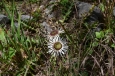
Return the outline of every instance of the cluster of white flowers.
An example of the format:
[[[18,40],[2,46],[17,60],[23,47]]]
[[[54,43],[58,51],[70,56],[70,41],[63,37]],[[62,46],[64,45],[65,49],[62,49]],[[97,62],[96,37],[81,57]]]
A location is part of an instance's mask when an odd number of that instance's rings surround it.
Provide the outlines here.
[[[51,31],[47,31],[47,36],[46,36],[48,41],[47,45],[48,43],[48,49],[49,49],[48,53],[52,54],[54,56],[61,56],[65,54],[67,52],[68,48],[67,42],[66,39],[62,39],[60,36],[61,33],[64,33],[64,30],[60,29],[56,29],[52,30],[51,28]]]

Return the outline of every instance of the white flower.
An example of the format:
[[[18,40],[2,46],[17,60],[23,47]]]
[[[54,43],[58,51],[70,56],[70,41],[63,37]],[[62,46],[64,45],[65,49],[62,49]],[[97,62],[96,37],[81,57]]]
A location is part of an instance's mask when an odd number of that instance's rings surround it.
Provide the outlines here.
[[[66,52],[68,49],[68,48],[66,40],[62,40],[61,38],[57,36],[57,37],[52,38],[54,39],[49,40],[48,45],[48,49],[49,49],[48,53],[50,53],[54,56],[58,56],[61,55],[61,56],[66,53]]]
[[[50,39],[54,39],[55,37],[59,37],[60,34],[65,32],[63,31],[65,30],[63,30],[59,28],[57,29],[55,29],[47,32],[47,38]]]

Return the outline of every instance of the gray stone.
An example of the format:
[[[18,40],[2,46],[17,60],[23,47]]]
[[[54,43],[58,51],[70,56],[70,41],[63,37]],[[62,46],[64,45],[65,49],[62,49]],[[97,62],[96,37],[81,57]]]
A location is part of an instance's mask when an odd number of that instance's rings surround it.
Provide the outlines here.
[[[78,11],[78,17],[81,18],[86,17],[87,14],[88,15],[88,18],[87,16],[86,21],[86,22],[91,23],[91,24],[95,22],[103,22],[103,15],[100,9],[96,6],[94,6],[88,3],[78,1],[76,2]],[[89,11],[93,10],[92,11],[92,12]],[[90,12],[90,14],[89,16],[88,13],[89,14]]]
[[[18,27],[18,22],[14,22],[14,26]]]
[[[115,16],[115,7],[113,7],[113,16]]]
[[[82,15],[84,15],[89,12],[89,11],[92,6],[91,4],[83,2],[79,2],[78,0],[77,5],[78,11],[78,15],[80,18],[84,16]]]
[[[51,10],[50,10],[46,8],[44,11],[45,14],[46,12],[47,16],[49,14]]]
[[[50,25],[46,22],[45,21],[42,23],[40,24],[44,27],[45,31],[51,32],[50,31],[52,30]]]
[[[50,19],[54,17],[54,13],[48,15],[48,19]]]
[[[94,6],[94,9],[93,6],[94,5],[92,5],[88,3],[78,1],[77,3],[78,13],[79,11],[79,16],[80,18],[84,16],[82,15],[88,14],[91,9],[93,9],[93,10],[93,12],[100,13],[101,13],[101,10],[96,6]]]
[[[28,15],[21,15],[21,20],[26,21],[33,19],[33,17]]]
[[[6,16],[2,14],[0,14],[0,24],[6,24],[11,21],[10,20],[7,16]]]

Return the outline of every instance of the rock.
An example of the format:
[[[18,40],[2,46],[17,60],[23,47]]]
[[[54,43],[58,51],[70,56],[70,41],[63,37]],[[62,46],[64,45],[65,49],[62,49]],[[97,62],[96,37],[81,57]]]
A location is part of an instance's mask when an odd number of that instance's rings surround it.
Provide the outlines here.
[[[50,19],[54,17],[54,13],[52,13],[48,15],[48,19]]]
[[[6,24],[10,22],[10,19],[6,16],[2,14],[0,14],[0,24]]]
[[[46,8],[44,11],[44,13],[46,13],[47,15],[52,11]]]
[[[14,26],[18,27],[18,22],[14,22]]]
[[[104,29],[105,27],[103,23],[104,23],[104,17],[102,12],[98,6],[94,6],[89,3],[78,1],[76,2],[77,6],[76,4],[78,11],[78,19],[82,19],[85,18],[84,22],[88,23],[88,27],[92,29],[91,30],[89,33],[89,36],[93,35],[94,36],[95,36],[95,32],[98,32]],[[94,26],[94,23],[96,23],[96,26]]]
[[[88,16],[86,20],[84,21],[90,24],[93,24],[94,22],[98,22],[98,18],[95,14],[91,14],[93,15]]]
[[[115,18],[115,7],[113,7],[113,15]]]
[[[78,17],[81,18],[85,17],[89,13],[91,14],[86,18],[86,22],[91,23],[91,24],[98,21],[98,22],[103,22],[103,15],[101,11],[97,6],[94,6],[94,8],[93,8],[93,5],[89,4],[90,3],[80,2],[80,1],[77,1]],[[92,9],[92,12],[90,13],[90,10]],[[93,9],[92,8],[93,8]]]
[[[23,21],[27,21],[33,19],[33,17],[28,15],[21,15],[21,20]]]
[[[79,18],[83,17],[84,14],[88,13],[90,9],[92,6],[91,4],[83,2],[78,2],[80,1],[77,2],[78,14]]]
[[[45,31],[49,31],[50,32],[52,30],[50,25],[46,22],[44,20],[44,22],[40,24],[44,27]]]

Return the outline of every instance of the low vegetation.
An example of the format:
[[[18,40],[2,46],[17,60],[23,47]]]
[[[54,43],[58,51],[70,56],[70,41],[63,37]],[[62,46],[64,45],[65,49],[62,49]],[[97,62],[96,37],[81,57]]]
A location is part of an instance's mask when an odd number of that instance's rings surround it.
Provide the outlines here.
[[[90,25],[86,22],[85,21],[86,17],[79,19],[77,18],[77,14],[78,12],[76,7],[75,0],[60,0],[56,2],[49,4],[48,1],[50,0],[46,0],[46,8],[51,5],[53,5],[53,7],[52,11],[56,11],[60,14],[58,15],[62,18],[53,19],[52,18],[50,22],[56,22],[56,26],[53,27],[58,27],[62,28],[65,32],[66,33],[61,34],[61,37],[67,39],[68,50],[67,51],[63,56],[59,56],[55,57],[48,53],[47,53],[49,49],[47,45],[47,40],[45,35],[44,28],[41,24],[44,20],[45,20],[43,16],[43,11],[39,9],[40,5],[45,3],[41,0],[28,0],[12,1],[2,0],[0,3],[0,7],[2,7],[0,10],[3,14],[7,15],[11,22],[10,21],[10,25],[8,28],[8,24],[1,24],[0,27],[0,72],[1,76],[35,76],[33,75],[40,76],[110,76],[115,75],[115,24],[115,20],[113,16],[113,10],[114,4],[115,2],[106,2],[106,0],[99,2],[101,0],[95,0],[91,1],[85,0],[86,3],[94,4],[95,7],[98,4],[100,4],[99,8],[100,8],[103,14],[103,26],[100,31],[96,31],[94,30],[98,28],[98,22],[95,23]],[[27,21],[22,21],[21,18],[21,14],[27,14],[33,17],[34,18]],[[14,23],[14,22],[15,22],[19,23],[18,24],[17,28]]]

